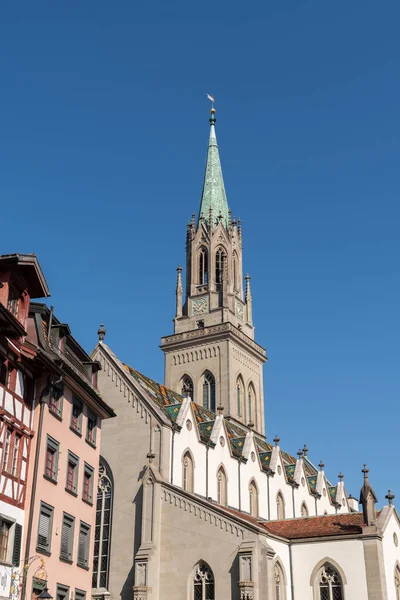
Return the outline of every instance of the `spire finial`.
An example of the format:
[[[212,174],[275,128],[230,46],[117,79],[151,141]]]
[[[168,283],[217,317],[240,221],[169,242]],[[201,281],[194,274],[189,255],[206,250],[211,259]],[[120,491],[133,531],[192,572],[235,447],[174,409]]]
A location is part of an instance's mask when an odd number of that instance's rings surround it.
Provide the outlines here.
[[[342,482],[342,481],[344,477],[343,473],[341,471],[338,476],[339,481]]]
[[[273,438],[273,440],[275,444],[275,446],[279,446],[278,445],[280,441],[280,439],[276,433],[274,440]]]
[[[325,465],[322,461],[323,460],[321,460],[318,466],[319,466],[320,470],[322,471]]]
[[[100,342],[103,342],[106,332],[105,328],[103,323],[101,323],[97,333],[98,333],[98,338]]]
[[[298,452],[297,453],[297,454],[299,457],[300,460],[303,456],[303,452],[300,448]]]
[[[307,448],[306,444],[304,444],[303,451],[304,456],[307,457],[309,449]]]
[[[368,479],[368,477],[369,469],[368,469],[366,464],[364,464],[364,467],[361,472],[364,474],[364,479]]]
[[[392,506],[393,504],[393,500],[395,497],[394,493],[393,495],[390,489],[388,490],[388,494],[384,497],[388,500],[389,506]]]

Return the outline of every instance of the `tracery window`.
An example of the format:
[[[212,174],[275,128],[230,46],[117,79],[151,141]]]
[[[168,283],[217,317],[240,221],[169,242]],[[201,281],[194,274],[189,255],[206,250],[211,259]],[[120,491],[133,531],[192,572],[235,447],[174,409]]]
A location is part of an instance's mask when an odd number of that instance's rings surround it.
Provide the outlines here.
[[[200,285],[209,283],[208,282],[208,267],[207,252],[205,248],[201,248],[199,255],[199,283]]]
[[[277,520],[281,520],[285,518],[285,506],[284,499],[281,492],[278,492],[276,499],[277,507]]]
[[[252,422],[254,421],[255,413],[254,407],[255,393],[254,387],[252,383],[250,383],[248,390],[248,422]]]
[[[96,509],[96,520],[94,550],[92,588],[108,588],[110,548],[113,501],[113,480],[111,470],[106,462],[101,456],[100,460],[98,486]]]
[[[215,600],[215,593],[214,576],[212,571],[209,566],[205,563],[201,562],[196,567],[195,571],[193,584],[194,590],[193,596],[194,600]]]
[[[244,386],[243,381],[240,375],[237,379],[236,385],[237,405],[237,414],[239,417],[242,416],[243,412]]]
[[[219,505],[226,506],[227,504],[227,477],[224,469],[222,466],[218,469],[217,478],[217,501]]]
[[[225,256],[224,250],[221,248],[217,250],[216,255],[215,274],[215,278],[216,284],[222,284],[223,278],[223,272],[224,268]]]
[[[301,516],[303,517],[307,517],[309,516],[309,512],[307,506],[305,502],[303,502],[301,506]]]
[[[182,486],[185,491],[192,493],[194,492],[194,471],[193,460],[191,455],[189,451],[184,454],[183,459],[183,467]]]
[[[216,389],[214,376],[210,372],[206,372],[204,376],[203,385],[203,407],[208,410],[215,411],[216,405]]]
[[[238,267],[238,260],[236,252],[234,252],[233,257],[233,272],[234,286],[234,290],[238,291],[239,290],[239,286]]]
[[[258,503],[258,490],[254,481],[253,479],[250,483],[249,488],[250,513],[253,517],[258,517],[259,512]]]
[[[396,596],[396,600],[400,600],[400,570],[399,566],[396,566],[395,571],[395,586]]]
[[[342,580],[337,570],[329,563],[325,563],[319,572],[318,580],[319,586],[319,600],[343,600],[343,587]]]
[[[189,376],[185,375],[182,379],[182,383],[181,394],[184,398],[190,397],[192,401],[194,400],[193,393],[193,382],[191,378]]]
[[[285,600],[285,585],[283,572],[282,568],[278,562],[274,566],[274,589],[275,593],[274,600]]]

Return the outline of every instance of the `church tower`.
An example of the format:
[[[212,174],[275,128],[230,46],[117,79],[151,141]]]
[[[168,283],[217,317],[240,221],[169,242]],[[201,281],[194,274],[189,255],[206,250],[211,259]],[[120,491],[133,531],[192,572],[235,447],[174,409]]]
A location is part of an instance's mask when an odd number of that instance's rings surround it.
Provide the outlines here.
[[[161,347],[165,355],[165,385],[212,411],[218,411],[226,417],[251,427],[264,434],[263,363],[267,360],[265,350],[254,341],[254,329],[252,315],[252,300],[249,274],[243,280],[242,261],[242,229],[240,220],[232,219],[227,201],[215,130],[215,109],[211,108],[210,133],[205,175],[200,207],[197,222],[194,213],[187,228],[186,245],[185,298],[181,266],[177,268],[176,313],[174,321],[174,334],[163,338]]]

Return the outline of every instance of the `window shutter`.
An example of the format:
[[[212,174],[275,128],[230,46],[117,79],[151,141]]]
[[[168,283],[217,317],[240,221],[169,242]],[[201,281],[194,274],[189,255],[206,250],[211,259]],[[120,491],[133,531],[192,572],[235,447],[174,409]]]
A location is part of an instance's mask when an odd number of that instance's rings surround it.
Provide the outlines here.
[[[50,519],[50,515],[42,512],[40,514],[39,524],[38,539],[38,543],[41,547],[46,548],[48,547],[49,543]]]
[[[78,562],[84,565],[85,563],[86,549],[86,533],[81,527],[79,538],[78,558]]]
[[[22,526],[17,523],[15,524],[14,541],[12,560],[12,564],[17,567],[19,566],[20,560],[21,547],[22,537]]]
[[[69,524],[64,521],[62,525],[61,544],[61,555],[66,558],[69,558],[69,535],[70,529]]]

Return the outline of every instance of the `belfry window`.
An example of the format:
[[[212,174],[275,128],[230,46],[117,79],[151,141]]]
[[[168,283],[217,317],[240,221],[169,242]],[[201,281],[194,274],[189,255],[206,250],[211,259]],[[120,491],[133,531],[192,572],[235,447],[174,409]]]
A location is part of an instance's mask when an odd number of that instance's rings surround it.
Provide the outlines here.
[[[337,570],[329,563],[325,563],[319,572],[318,580],[319,584],[319,600],[343,600],[343,587],[342,580]]]
[[[224,268],[225,256],[223,249],[220,248],[216,253],[215,278],[216,284],[222,284],[223,278],[223,272]]]
[[[113,482],[111,470],[103,458],[100,458],[98,486],[97,490],[96,517],[93,569],[92,588],[108,588],[110,547],[112,516],[113,494]]]
[[[201,248],[199,255],[199,285],[203,285],[208,283],[208,267],[207,252],[205,248]]]
[[[185,375],[182,379],[182,383],[181,394],[184,398],[191,397],[189,398],[193,401],[194,400],[193,393],[193,382],[191,378],[189,376]]]
[[[234,252],[233,257],[233,274],[234,286],[234,290],[237,291],[239,290],[239,286],[238,267],[238,258],[236,252]]]
[[[215,593],[214,578],[213,573],[209,566],[205,563],[199,563],[195,570],[193,585],[194,585],[194,589],[193,596],[194,600],[215,600]]]
[[[210,372],[206,372],[204,376],[203,385],[203,407],[208,410],[215,411],[216,405],[216,391],[215,380],[213,376]]]
[[[250,383],[248,390],[248,422],[254,422],[255,420],[255,393],[254,388],[252,383]]]
[[[243,412],[244,389],[243,379],[239,376],[237,379],[236,386],[236,391],[237,409],[237,413],[238,417],[242,416]]]

